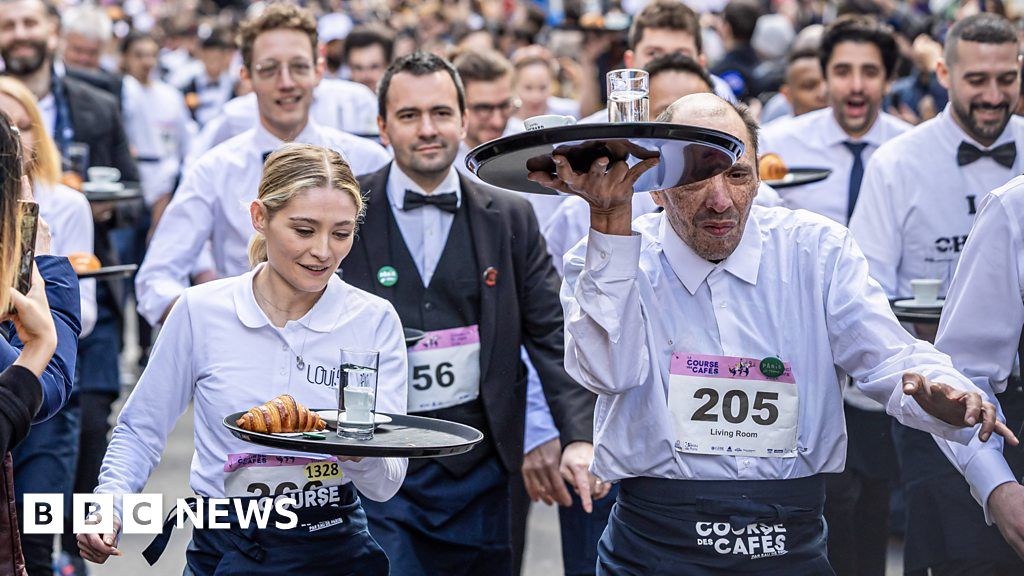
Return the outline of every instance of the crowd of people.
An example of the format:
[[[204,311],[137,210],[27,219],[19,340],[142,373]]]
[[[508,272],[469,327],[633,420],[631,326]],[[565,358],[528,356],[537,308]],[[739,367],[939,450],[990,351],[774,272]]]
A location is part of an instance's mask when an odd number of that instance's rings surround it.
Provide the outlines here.
[[[271,530],[195,528],[185,561],[191,574],[337,573],[321,556],[328,549],[355,575],[520,574],[530,503],[558,504],[564,574],[884,574],[890,540],[902,541],[905,574],[1024,574],[1024,460],[1014,433],[1024,422],[1019,356],[1024,352],[1024,187],[1021,14],[1000,1],[762,0],[364,0],[187,2],[0,0],[0,320],[0,449],[6,454],[0,520],[0,574],[80,575],[119,552],[119,517],[113,534],[74,534],[69,514],[63,536],[17,532],[25,493],[139,493],[153,473],[177,420],[193,406],[196,440],[189,485],[197,496],[254,500],[288,486],[305,486],[297,530]],[[722,131],[741,144],[735,164],[709,179],[647,194],[632,193],[645,172],[689,160],[664,156],[631,164],[601,157],[585,172],[555,155],[555,172],[531,172],[530,179],[562,194],[532,195],[495,188],[467,169],[466,156],[478,145],[525,130],[529,117],[556,113],[580,123],[608,123],[606,73],[624,67],[648,72],[650,120]],[[305,466],[326,457],[309,453],[276,465],[253,464],[272,451],[235,439],[220,420],[287,392],[307,407],[336,404],[337,384],[309,376],[337,368],[339,346],[380,350],[378,411],[446,419],[478,428],[486,439],[466,454],[434,459],[328,457],[339,474],[310,484]],[[41,216],[34,280],[26,295],[15,289],[19,200],[37,202]],[[943,308],[939,326],[897,321],[889,302],[911,296],[917,279],[936,281]],[[773,189],[762,179],[758,163],[768,155],[785,166],[828,170],[819,181]],[[446,340],[451,385],[431,386],[438,352],[405,348],[403,326]],[[134,278],[78,279],[65,256],[95,255],[103,266],[138,264]],[[127,200],[97,199],[99,167],[140,192]],[[166,547],[166,533],[145,554],[152,564]],[[124,362],[127,347],[142,350],[137,367]]]

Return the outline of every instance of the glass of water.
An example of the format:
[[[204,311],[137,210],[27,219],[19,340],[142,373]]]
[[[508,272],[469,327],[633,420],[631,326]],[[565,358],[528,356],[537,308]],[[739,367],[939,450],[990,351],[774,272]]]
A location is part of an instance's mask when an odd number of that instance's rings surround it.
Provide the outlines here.
[[[635,122],[649,122],[649,76],[647,71],[638,69],[621,69],[612,71],[607,74],[608,114],[610,123]]]
[[[341,349],[341,366],[342,378],[339,386],[337,434],[342,437],[359,440],[369,440],[373,438],[374,428],[375,403],[379,360],[379,351],[367,350]]]

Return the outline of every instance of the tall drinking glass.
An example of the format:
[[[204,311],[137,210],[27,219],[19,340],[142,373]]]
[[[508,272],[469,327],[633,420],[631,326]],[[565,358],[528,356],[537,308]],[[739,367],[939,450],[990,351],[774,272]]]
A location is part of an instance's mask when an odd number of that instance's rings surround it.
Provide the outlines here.
[[[379,351],[365,350],[341,349],[341,362],[342,380],[339,386],[337,434],[342,437],[359,440],[369,440],[373,438],[374,428],[375,403],[379,360]]]
[[[632,122],[647,122],[649,118],[649,76],[647,71],[638,69],[621,69],[612,71],[607,74],[608,110],[609,122],[613,123]]]

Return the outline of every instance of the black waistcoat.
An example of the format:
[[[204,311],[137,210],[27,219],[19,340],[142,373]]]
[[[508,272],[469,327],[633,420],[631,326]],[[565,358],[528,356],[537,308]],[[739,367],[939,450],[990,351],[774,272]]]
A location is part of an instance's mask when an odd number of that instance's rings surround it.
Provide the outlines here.
[[[447,240],[429,285],[424,288],[421,276],[407,247],[407,242],[421,239],[404,239],[389,205],[387,209],[388,241],[388,260],[398,273],[398,281],[393,287],[394,296],[389,298],[401,318],[404,327],[430,331],[475,325],[479,323],[481,281],[481,273],[478,269],[466,203],[462,202],[454,217]],[[439,458],[438,462],[454,474],[461,476],[494,452],[482,400],[480,397],[472,401],[448,408],[420,413],[416,415],[442,419],[469,425],[483,432],[486,440],[466,454]],[[409,471],[415,471],[426,462],[422,459],[410,460]]]

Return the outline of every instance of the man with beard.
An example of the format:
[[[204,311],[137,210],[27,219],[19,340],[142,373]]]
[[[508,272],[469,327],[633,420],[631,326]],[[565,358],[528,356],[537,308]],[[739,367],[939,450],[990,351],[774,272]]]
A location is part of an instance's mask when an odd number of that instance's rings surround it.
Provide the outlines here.
[[[420,50],[391,64],[380,83],[378,124],[383,141],[393,147],[395,162],[360,179],[360,186],[368,195],[365,223],[342,267],[344,281],[392,301],[405,327],[426,330],[429,340],[443,342],[441,349],[419,345],[409,350],[409,413],[470,424],[484,432],[485,440],[466,455],[411,462],[402,490],[387,503],[365,503],[371,533],[388,555],[395,576],[492,574],[506,576],[513,574],[509,489],[523,462],[527,380],[519,349],[524,345],[537,371],[561,437],[561,472],[590,507],[590,495],[603,496],[608,488],[586,472],[592,458],[593,395],[575,385],[564,371],[562,318],[557,301],[557,278],[530,204],[514,194],[479,185],[458,173],[452,165],[466,131],[467,109],[461,78],[452,63]]]
[[[890,298],[909,297],[914,278],[941,279],[940,296],[944,297],[983,198],[1024,170],[1020,151],[1024,141],[1024,120],[1013,115],[1021,94],[1019,43],[1012,23],[995,14],[977,14],[955,24],[947,35],[943,61],[937,65],[938,80],[948,89],[950,102],[941,114],[881,147],[867,167],[860,201],[850,225],[869,262],[872,275]],[[1020,574],[1024,567],[994,528],[984,523],[994,517],[990,508],[997,491],[1011,486],[1024,471],[1024,460],[1017,451],[1007,451],[1005,462],[998,442],[976,447],[941,447],[965,469],[965,483],[929,436],[895,425],[893,436],[900,461],[908,513],[904,562],[908,573],[930,569],[942,575],[959,566],[971,574]],[[1016,380],[999,397],[1008,421],[1019,427],[1024,413],[1024,394]],[[918,327],[919,336],[934,337],[934,328]],[[985,510],[978,509],[971,497],[971,490]]]
[[[663,212],[632,218],[633,183],[656,159],[634,165],[599,158],[586,173],[574,172],[565,159],[556,155],[557,177],[534,171],[529,177],[545,186],[582,196],[591,207],[589,236],[567,255],[561,295],[566,323],[566,369],[581,385],[598,394],[594,474],[619,483],[619,495],[598,549],[598,575],[741,574],[833,574],[825,553],[825,477],[842,470],[847,456],[839,372],[853,373],[858,386],[903,422],[956,441],[969,442],[977,416],[965,412],[963,402],[982,404],[980,391],[929,344],[914,339],[900,326],[847,228],[804,211],[751,206],[758,187],[756,124],[747,112],[709,94],[694,94],[675,102],[664,114],[670,121],[723,131],[741,140],[744,148],[737,162],[710,179],[653,193]],[[985,401],[982,441],[993,428],[1013,441],[1013,433],[996,420],[996,407]]]
[[[112,166],[120,169],[123,181],[138,181],[139,173],[131,155],[121,121],[117,100],[110,94],[64,74],[64,67],[55,57],[58,41],[59,22],[48,5],[41,0],[12,0],[0,2],[0,56],[4,61],[7,74],[23,82],[38,99],[44,122],[66,160],[73,143],[89,152],[80,170],[93,166]],[[97,322],[91,334],[79,342],[78,371],[74,394],[65,408],[49,420],[33,427],[30,442],[23,443],[14,454],[16,495],[19,503],[25,491],[71,494],[78,448],[79,414],[92,414],[92,407],[83,405],[82,390],[120,389],[120,374],[118,360],[122,322],[123,289],[119,281],[97,282]],[[94,250],[105,266],[119,263],[109,235],[116,221],[109,206],[94,204]],[[29,573],[45,574],[52,571],[53,538],[49,535],[24,534],[22,541]]]
[[[788,167],[810,167],[831,169],[831,175],[820,182],[787,188],[780,192],[787,207],[803,208],[826,216],[842,224],[846,224],[856,202],[864,167],[878,146],[909,129],[910,125],[882,111],[881,105],[898,57],[896,42],[890,28],[867,16],[847,16],[836,20],[826,30],[821,41],[820,60],[827,87],[829,107],[772,123],[762,129],[759,148],[764,153],[776,153]]]

